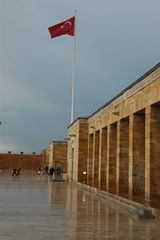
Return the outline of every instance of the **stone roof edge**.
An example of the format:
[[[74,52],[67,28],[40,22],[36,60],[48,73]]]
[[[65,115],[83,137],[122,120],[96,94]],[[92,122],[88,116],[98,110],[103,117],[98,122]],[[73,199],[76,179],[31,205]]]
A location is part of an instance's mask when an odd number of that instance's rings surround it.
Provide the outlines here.
[[[73,125],[75,125],[73,124],[79,120],[88,120],[88,117],[79,117],[75,119],[67,128],[68,129]]]
[[[68,143],[64,140],[60,141],[62,140],[54,140],[50,142],[49,145],[52,144],[61,144],[59,143],[63,144]]]
[[[138,83],[142,81],[142,80],[148,76],[153,72],[159,68],[160,67],[160,63],[157,64],[143,75],[127,87],[114,97],[110,100],[97,110],[90,115],[89,114],[88,119],[95,115],[111,103],[116,99],[122,95]]]
[[[50,142],[54,144],[55,142],[55,144],[60,143],[66,143],[66,141],[65,140],[59,141],[61,140],[57,141],[56,140],[54,141]]]

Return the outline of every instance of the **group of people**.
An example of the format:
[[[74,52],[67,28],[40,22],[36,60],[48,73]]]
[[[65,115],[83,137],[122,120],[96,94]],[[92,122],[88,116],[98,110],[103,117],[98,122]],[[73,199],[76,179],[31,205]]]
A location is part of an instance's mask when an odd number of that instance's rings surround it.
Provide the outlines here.
[[[47,168],[39,167],[38,170],[38,175],[43,175],[48,174],[48,166]]]
[[[14,168],[12,174],[12,176],[16,176],[20,175],[20,168],[18,169]]]
[[[55,179],[61,179],[62,171],[61,167],[56,167],[55,170],[52,166],[50,169],[47,165],[45,168],[39,167],[38,171],[38,175],[45,175],[46,174],[50,176],[54,176],[52,175],[55,174]]]

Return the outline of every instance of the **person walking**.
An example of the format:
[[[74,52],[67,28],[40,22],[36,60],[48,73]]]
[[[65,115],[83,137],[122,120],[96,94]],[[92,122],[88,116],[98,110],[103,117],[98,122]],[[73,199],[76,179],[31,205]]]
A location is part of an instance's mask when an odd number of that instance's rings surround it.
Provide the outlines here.
[[[41,175],[41,167],[39,167],[38,171],[38,175]]]
[[[53,176],[54,170],[54,168],[52,166],[49,171],[49,175],[52,176]]]
[[[12,176],[16,176],[17,171],[15,167],[13,170]]]
[[[48,171],[49,169],[47,165],[45,168],[45,174],[48,174]]]
[[[19,168],[16,173],[16,176],[20,175],[20,168]]]

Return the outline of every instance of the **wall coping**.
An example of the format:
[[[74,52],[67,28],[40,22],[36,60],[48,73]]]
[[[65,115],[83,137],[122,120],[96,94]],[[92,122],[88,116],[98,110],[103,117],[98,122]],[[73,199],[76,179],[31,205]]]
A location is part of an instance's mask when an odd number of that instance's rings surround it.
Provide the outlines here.
[[[88,117],[79,117],[75,119],[67,128],[68,129],[78,121],[81,120],[88,120]]]

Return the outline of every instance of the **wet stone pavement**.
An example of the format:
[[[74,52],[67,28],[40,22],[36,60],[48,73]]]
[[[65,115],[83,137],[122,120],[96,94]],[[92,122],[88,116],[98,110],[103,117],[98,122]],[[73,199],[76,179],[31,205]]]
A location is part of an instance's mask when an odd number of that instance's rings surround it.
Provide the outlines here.
[[[0,173],[0,240],[51,240],[96,240],[100,239],[119,240],[139,240],[143,239],[148,240],[156,240],[160,239],[160,220],[154,219],[136,220],[105,205],[94,199],[75,185],[67,183],[54,182],[47,176],[41,176],[25,174],[15,177]]]

